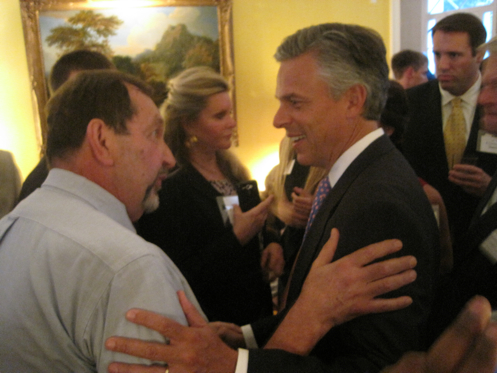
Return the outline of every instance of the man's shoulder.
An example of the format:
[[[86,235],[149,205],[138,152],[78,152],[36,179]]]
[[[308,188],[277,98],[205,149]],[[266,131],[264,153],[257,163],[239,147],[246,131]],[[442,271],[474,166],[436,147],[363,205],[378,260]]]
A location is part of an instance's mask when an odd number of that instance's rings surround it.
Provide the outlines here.
[[[62,195],[56,195],[60,200],[55,204],[47,195],[47,191],[38,190],[15,209],[10,215],[18,221],[14,224],[22,225],[26,229],[39,232],[40,238],[39,245],[49,246],[51,242],[59,242],[58,246],[49,248],[54,252],[60,251],[60,255],[65,255],[64,250],[81,253],[105,263],[112,271],[117,271],[128,263],[141,257],[152,255],[162,255],[159,249],[139,236],[133,231],[122,225],[103,212],[82,201]]]

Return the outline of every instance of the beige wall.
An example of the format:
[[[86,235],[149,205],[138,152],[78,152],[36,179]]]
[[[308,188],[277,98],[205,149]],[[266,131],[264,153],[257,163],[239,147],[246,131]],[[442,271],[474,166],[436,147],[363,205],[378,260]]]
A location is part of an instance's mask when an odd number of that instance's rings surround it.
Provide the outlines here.
[[[340,22],[361,24],[375,29],[390,43],[390,0],[233,0],[234,45],[235,58],[237,110],[240,144],[234,151],[262,183],[265,174],[274,164],[279,141],[284,135],[284,130],[277,130],[272,127],[272,118],[277,108],[277,102],[274,97],[275,83],[278,66],[272,57],[276,48],[284,37],[303,27],[324,22]],[[29,83],[18,0],[0,0],[0,44],[2,51],[0,58],[0,80],[2,87],[0,94],[0,148],[13,151],[24,178],[38,161],[39,143],[31,104]],[[273,158],[266,158],[272,154]]]

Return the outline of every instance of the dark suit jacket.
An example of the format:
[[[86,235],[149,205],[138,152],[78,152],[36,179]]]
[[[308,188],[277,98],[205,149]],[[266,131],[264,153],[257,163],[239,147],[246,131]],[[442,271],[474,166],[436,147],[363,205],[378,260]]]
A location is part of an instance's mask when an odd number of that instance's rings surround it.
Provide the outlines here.
[[[483,211],[497,187],[497,172],[493,177],[486,192],[477,208],[468,231],[464,238],[455,243],[455,248],[460,254],[461,260],[451,273],[446,275],[441,279],[430,321],[432,334],[431,339],[435,340],[456,317],[469,299],[476,295],[484,295],[490,302],[493,309],[497,309],[497,265],[492,264],[480,251],[480,246],[493,231],[497,230],[497,204],[493,204],[483,215]]]
[[[410,109],[410,119],[404,135],[403,152],[419,177],[423,179],[439,191],[446,205],[450,227],[455,241],[459,241],[467,231],[472,216],[480,199],[467,193],[462,188],[448,181],[448,165],[446,157],[443,134],[441,102],[441,97],[437,80],[433,80],[407,90]],[[476,166],[481,167],[488,175],[493,175],[497,167],[497,155],[480,152],[476,151],[480,116],[478,106],[474,118],[464,156],[476,159]],[[460,261],[459,252],[454,252],[456,262]]]
[[[289,305],[297,298],[312,263],[329,237],[331,229],[336,226],[340,232],[340,239],[334,260],[338,259],[369,244],[386,239],[397,238],[403,241],[403,248],[397,255],[413,254],[417,259],[417,279],[413,284],[387,295],[393,297],[406,294],[413,297],[414,303],[406,309],[393,312],[363,316],[332,329],[316,346],[309,357],[300,357],[281,351],[257,350],[249,352],[249,372],[374,372],[398,360],[405,351],[424,349],[426,333],[425,327],[432,300],[432,296],[439,260],[439,244],[438,231],[431,207],[415,174],[406,161],[386,136],[382,136],[365,149],[351,164],[325,199],[310,229],[302,247],[291,283],[288,298]],[[252,324],[256,338],[260,346],[268,339],[279,321],[277,317]],[[305,319],[301,327],[305,328]]]
[[[224,225],[216,200],[221,195],[192,165],[186,165],[171,175],[163,182],[163,186],[159,194],[161,207],[153,213],[144,215],[137,224],[137,233],[147,240],[159,246],[175,263],[188,281],[205,313],[210,321],[226,321],[242,325],[272,313],[272,303],[269,285],[263,281],[260,264],[260,254],[258,238],[253,239],[248,245],[241,247],[231,228]]]

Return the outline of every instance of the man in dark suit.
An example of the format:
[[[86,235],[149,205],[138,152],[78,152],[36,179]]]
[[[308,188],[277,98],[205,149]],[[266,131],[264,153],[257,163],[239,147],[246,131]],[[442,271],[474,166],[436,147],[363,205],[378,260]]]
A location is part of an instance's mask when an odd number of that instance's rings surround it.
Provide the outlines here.
[[[497,309],[497,179],[497,173],[495,173],[473,216],[468,232],[462,240],[455,243],[462,260],[449,277],[445,279],[442,285],[434,316],[434,324],[442,328],[452,320],[467,300],[477,294],[483,295],[488,298],[493,308]],[[489,133],[497,137],[497,40],[495,38],[478,49],[483,53],[489,51],[490,56],[485,63],[482,80],[482,87],[478,101],[483,109],[482,128]],[[497,145],[495,139],[493,144]]]
[[[432,30],[433,44],[436,65],[437,79],[407,90],[410,108],[410,120],[404,136],[403,149],[404,154],[418,175],[439,191],[446,205],[453,241],[460,241],[467,230],[471,219],[479,200],[484,193],[497,166],[497,156],[494,151],[483,146],[482,135],[479,131],[479,109],[477,101],[481,80],[479,68],[483,58],[483,52],[477,52],[476,48],[485,41],[486,31],[478,18],[470,14],[458,13],[440,20]],[[448,139],[453,103],[460,97],[464,120],[464,131],[461,135],[461,146],[455,152],[448,148]],[[461,258],[457,249],[454,253],[456,263]]]
[[[416,176],[406,161],[379,127],[378,122],[386,100],[388,84],[388,68],[385,57],[386,51],[380,36],[374,31],[358,26],[338,24],[324,24],[304,29],[287,38],[277,50],[276,59],[281,63],[277,81],[276,96],[281,103],[274,119],[274,126],[285,129],[288,137],[292,139],[299,163],[326,168],[329,172],[326,178],[331,187],[308,230],[296,262],[288,290],[287,307],[279,316],[250,325],[258,345],[273,349],[283,347],[277,342],[266,343],[301,293],[303,284],[310,271],[311,265],[325,244],[332,228],[337,227],[341,237],[333,260],[342,258],[369,244],[386,239],[397,238],[403,242],[402,254],[414,255],[417,260],[417,280],[400,291],[391,292],[387,297],[395,297],[403,293],[413,298],[413,304],[407,308],[392,312],[367,315],[338,325],[325,335],[308,356],[273,350],[250,350],[248,354],[248,372],[312,372],[319,371],[342,372],[375,372],[396,361],[407,351],[425,349],[426,326],[439,260],[439,244],[438,231],[433,212]],[[306,321],[301,324],[302,333],[306,332]]]

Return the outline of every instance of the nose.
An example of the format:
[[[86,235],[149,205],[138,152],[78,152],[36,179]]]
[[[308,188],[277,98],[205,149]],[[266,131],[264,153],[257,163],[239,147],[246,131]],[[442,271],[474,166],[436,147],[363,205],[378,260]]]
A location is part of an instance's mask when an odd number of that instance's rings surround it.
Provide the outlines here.
[[[288,115],[283,105],[281,103],[274,117],[273,122],[273,126],[276,128],[283,128],[288,124],[290,120]]]
[[[228,121],[228,128],[232,128],[236,127],[236,122],[232,116],[230,114]]]
[[[162,141],[163,145],[163,167],[169,170],[173,168],[176,164],[176,162],[175,158],[172,153],[171,149],[168,146],[164,141]]]
[[[450,66],[450,57],[443,54],[440,57],[436,58],[436,66],[438,70],[443,71],[447,70]]]

